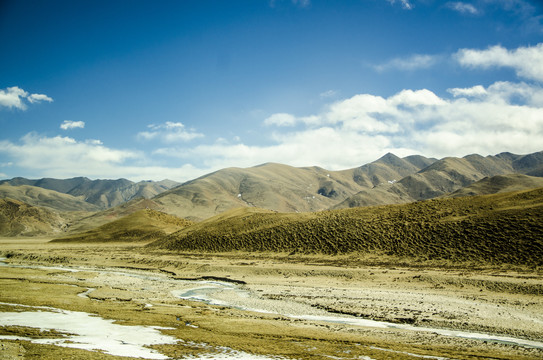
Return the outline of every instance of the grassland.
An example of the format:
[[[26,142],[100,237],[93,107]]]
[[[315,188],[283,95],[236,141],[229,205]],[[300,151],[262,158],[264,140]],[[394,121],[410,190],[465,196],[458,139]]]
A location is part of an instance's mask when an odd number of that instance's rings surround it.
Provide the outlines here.
[[[454,262],[469,262],[485,264],[508,264],[534,266],[543,266],[543,188],[533,190],[491,195],[422,201],[408,204],[337,210],[312,213],[280,213],[252,208],[237,209],[214,217],[169,235],[149,245],[151,247],[182,251],[225,252],[231,251],[304,253],[309,254],[379,254],[408,258],[412,261],[443,260]]]
[[[158,211],[150,209],[144,209],[110,222],[88,231],[52,240],[54,242],[138,242],[155,240],[164,236],[193,224],[193,222],[171,215]]]

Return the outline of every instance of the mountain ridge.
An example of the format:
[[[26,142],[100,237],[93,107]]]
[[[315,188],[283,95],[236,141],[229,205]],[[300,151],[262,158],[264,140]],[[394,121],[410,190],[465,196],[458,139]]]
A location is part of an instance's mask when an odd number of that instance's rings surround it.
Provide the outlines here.
[[[137,183],[122,178],[113,180],[105,179],[92,180],[86,177],[77,177],[66,179],[43,178],[39,179],[28,179],[21,177],[4,180],[0,180],[0,186],[4,185],[19,186],[31,186],[54,191],[74,197],[96,206],[96,210],[110,208],[131,200],[138,197],[150,198],[180,184],[171,180],[153,181],[141,181]]]
[[[295,167],[278,163],[270,162],[247,168],[230,167],[204,175],[181,184],[166,180],[159,182],[150,181],[135,183],[125,179],[109,180],[91,180],[82,176],[65,180],[48,178],[33,180],[22,178],[0,181],[0,198],[7,197],[36,206],[42,206],[62,212],[78,214],[62,214],[68,221],[67,232],[86,231],[142,209],[152,209],[194,221],[200,221],[237,207],[257,207],[285,213],[308,212],[364,206],[406,203],[445,196],[463,188],[468,190],[453,195],[482,194],[511,190],[521,190],[537,186],[539,178],[529,178],[530,174],[538,174],[543,167],[543,152],[521,155],[504,152],[496,155],[483,156],[472,154],[461,157],[428,158],[420,155],[412,155],[401,158],[391,153],[387,153],[373,162],[351,169],[332,171],[317,166],[307,167]],[[33,184],[68,192],[69,194],[25,184]],[[495,176],[510,176],[507,180],[491,179]],[[486,178],[490,179],[486,183],[476,184]]]
[[[276,163],[266,163],[248,168],[230,168],[222,169],[189,181],[156,196],[152,199],[166,208],[174,208],[174,215],[199,221],[227,210],[238,207],[259,207],[281,212],[309,212],[327,209],[362,190],[384,181],[390,181],[420,170],[422,167],[432,163],[436,160],[414,155],[403,159],[389,153],[374,162],[352,169],[333,171],[316,166],[310,167],[297,167]]]
[[[502,153],[495,155],[483,156],[476,154],[467,155],[461,158],[455,157],[446,157],[436,161],[417,172],[406,176],[391,184],[380,184],[370,189],[364,189],[332,207],[334,209],[381,204],[394,204],[405,203],[435,198],[458,190],[486,177],[510,174],[538,174],[543,167],[543,151],[525,155],[517,155],[509,153]]]

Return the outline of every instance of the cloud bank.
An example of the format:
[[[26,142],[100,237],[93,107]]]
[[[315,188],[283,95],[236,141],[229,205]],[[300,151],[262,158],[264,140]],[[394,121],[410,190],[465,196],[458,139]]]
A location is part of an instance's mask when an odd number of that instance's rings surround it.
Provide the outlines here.
[[[127,178],[135,181],[149,179],[159,180],[167,178],[174,179],[187,179],[202,175],[202,170],[196,169],[191,165],[183,165],[175,168],[156,165],[139,151],[114,149],[104,146],[100,140],[90,140],[78,141],[70,137],[56,136],[50,137],[33,133],[29,133],[21,138],[17,143],[5,140],[0,141],[0,153],[8,156],[14,161],[9,163],[10,167],[16,167],[24,169],[31,169],[39,177],[69,178],[82,175],[97,178]]]
[[[50,137],[33,133],[27,134],[18,142],[0,141],[0,154],[5,154],[15,167],[34,170],[37,176],[68,177],[82,175],[98,177],[123,177],[135,180],[169,178],[180,181],[188,180],[225,167],[247,167],[271,161],[297,166],[320,166],[333,170],[352,168],[373,161],[390,151],[400,156],[419,154],[430,157],[463,156],[472,153],[487,155],[508,151],[519,154],[542,151],[541,140],[543,136],[543,88],[537,84],[506,82],[496,82],[488,86],[477,85],[472,87],[447,89],[448,96],[440,96],[427,89],[406,89],[388,97],[366,94],[359,94],[330,104],[320,112],[306,116],[284,113],[273,114],[262,121],[262,128],[268,132],[270,143],[266,145],[252,145],[241,142],[230,143],[222,138],[211,144],[201,143],[189,147],[185,142],[195,137],[196,132],[186,132],[179,122],[152,126],[148,138],[167,136],[166,129],[173,130],[167,146],[146,154],[137,151],[108,148],[98,140],[78,141],[70,137]],[[177,167],[169,165],[172,160],[180,163]]]
[[[230,166],[244,167],[272,161],[298,166],[318,165],[333,170],[356,167],[376,159],[388,152],[403,156],[418,154],[435,157],[462,156],[472,153],[487,155],[508,151],[520,154],[541,151],[541,139],[543,135],[543,90],[540,86],[526,83],[497,82],[487,87],[479,85],[468,88],[452,88],[448,90],[449,96],[440,97],[428,89],[413,90],[409,89],[403,90],[389,97],[383,97],[370,94],[361,94],[330,104],[323,112],[301,117],[286,113],[273,114],[263,121],[263,127],[272,130],[270,137],[274,144],[264,146],[241,144],[231,144],[221,141],[211,144],[201,144],[191,148],[173,147],[160,149],[158,155],[178,158],[184,162],[194,161],[209,169],[217,169]]]

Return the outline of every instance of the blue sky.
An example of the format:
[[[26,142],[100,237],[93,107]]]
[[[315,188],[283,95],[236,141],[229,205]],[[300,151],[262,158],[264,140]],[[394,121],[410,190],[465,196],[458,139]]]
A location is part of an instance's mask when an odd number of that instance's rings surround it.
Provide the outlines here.
[[[90,178],[169,179],[184,181],[224,167],[248,167],[267,162],[278,162],[296,166],[319,166],[332,170],[356,167],[372,161],[389,152],[402,156],[418,153],[429,157],[462,156],[472,153],[487,155],[507,151],[520,154],[543,150],[543,5],[539,1],[511,0],[436,1],[432,0],[358,0],[136,1],[52,1],[0,0],[0,178],[20,176],[32,178],[86,176]]]

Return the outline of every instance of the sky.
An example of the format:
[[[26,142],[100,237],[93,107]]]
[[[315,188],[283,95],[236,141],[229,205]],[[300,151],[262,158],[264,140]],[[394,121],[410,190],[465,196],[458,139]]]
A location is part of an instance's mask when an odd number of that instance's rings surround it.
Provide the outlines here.
[[[415,154],[437,158],[477,153],[484,156],[507,152],[525,154],[543,150],[543,2],[525,0],[479,0],[453,1],[417,0],[198,0],[156,1],[146,0],[0,0],[0,178],[65,178],[84,176],[92,179],[171,180],[183,182],[226,167],[249,167],[273,161],[294,166],[319,166],[333,171],[361,166],[391,152],[401,157]]]

